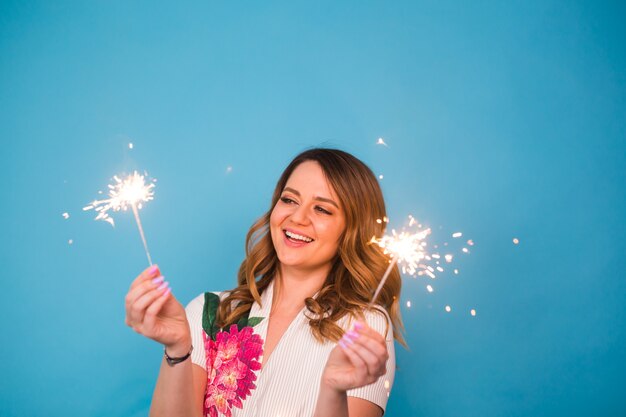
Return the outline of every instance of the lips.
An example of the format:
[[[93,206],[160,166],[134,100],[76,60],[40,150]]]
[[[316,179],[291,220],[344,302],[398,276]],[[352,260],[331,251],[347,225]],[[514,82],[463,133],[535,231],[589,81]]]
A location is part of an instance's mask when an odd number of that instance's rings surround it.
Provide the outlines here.
[[[292,230],[286,229],[284,229],[283,232],[286,238],[289,242],[300,244],[306,244],[310,243],[314,241],[314,239],[301,233],[296,232]]]

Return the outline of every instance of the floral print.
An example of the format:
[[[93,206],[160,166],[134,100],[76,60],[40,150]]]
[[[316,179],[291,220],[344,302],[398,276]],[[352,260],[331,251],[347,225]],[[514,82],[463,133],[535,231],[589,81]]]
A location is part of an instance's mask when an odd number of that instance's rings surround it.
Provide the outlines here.
[[[204,416],[217,417],[219,413],[227,417],[231,417],[231,411],[232,407],[242,408],[242,403],[256,386],[254,383],[257,378],[256,372],[262,368],[259,360],[263,351],[263,340],[259,335],[254,333],[251,326],[246,326],[239,330],[238,324],[232,324],[228,331],[220,331],[215,334],[215,341],[203,331],[206,358],[207,380],[207,386],[204,405]]]

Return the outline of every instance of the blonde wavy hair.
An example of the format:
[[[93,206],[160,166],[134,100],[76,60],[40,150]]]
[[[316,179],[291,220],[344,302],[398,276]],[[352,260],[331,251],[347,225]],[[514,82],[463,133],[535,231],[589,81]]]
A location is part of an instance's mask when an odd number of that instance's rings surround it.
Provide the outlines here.
[[[267,287],[278,272],[279,262],[269,231],[270,216],[292,172],[304,161],[315,161],[320,165],[329,183],[335,191],[345,215],[345,229],[340,238],[339,248],[329,273],[316,298],[309,297],[305,300],[311,331],[317,341],[338,341],[344,332],[336,323],[346,315],[355,318],[361,317],[389,263],[389,259],[378,245],[369,243],[373,237],[382,237],[386,223],[381,221],[386,215],[383,195],[375,175],[365,164],[351,154],[337,149],[315,148],[303,152],[296,156],[283,172],[276,185],[269,210],[251,226],[246,238],[246,256],[240,266],[238,274],[238,286],[229,292],[218,308],[217,323],[220,328],[236,322],[249,311],[254,302],[261,303],[260,295]],[[383,309],[390,315],[395,339],[405,346],[399,305],[401,278],[397,265],[391,272],[378,297],[375,311],[383,315]]]

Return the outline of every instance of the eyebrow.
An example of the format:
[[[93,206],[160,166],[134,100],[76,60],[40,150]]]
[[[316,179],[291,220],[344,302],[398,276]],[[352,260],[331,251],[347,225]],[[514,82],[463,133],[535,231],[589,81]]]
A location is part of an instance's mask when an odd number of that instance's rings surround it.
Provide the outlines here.
[[[334,201],[332,199],[316,196],[313,200],[324,202],[326,202],[333,205],[334,206],[338,209],[339,209],[339,205]],[[287,191],[292,193],[300,197],[301,196],[300,192],[290,187],[284,187],[283,192]]]

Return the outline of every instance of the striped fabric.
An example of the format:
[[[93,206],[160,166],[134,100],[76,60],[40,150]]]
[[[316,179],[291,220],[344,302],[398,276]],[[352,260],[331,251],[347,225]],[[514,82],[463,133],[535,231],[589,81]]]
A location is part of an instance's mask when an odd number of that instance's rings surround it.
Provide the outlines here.
[[[289,326],[276,346],[268,361],[258,373],[257,387],[243,403],[243,409],[232,408],[232,417],[309,417],[313,415],[319,391],[320,380],[327,358],[336,344],[331,342],[321,343],[317,342],[310,331],[304,308]],[[371,385],[348,391],[348,396],[363,398],[385,409],[394,378],[395,366],[395,355],[392,328],[388,316],[370,312],[365,315],[368,325],[383,335],[389,329],[386,339],[389,356],[387,364],[387,373]],[[193,344],[192,362],[206,370],[206,363],[202,333],[202,314],[205,296],[201,294],[187,305],[186,312],[190,324]],[[255,303],[251,310],[250,317],[266,317],[263,321],[254,327],[254,331],[266,339],[269,312],[272,304],[273,286],[272,282],[261,296],[262,306]],[[352,325],[347,317],[337,323],[347,331]]]

